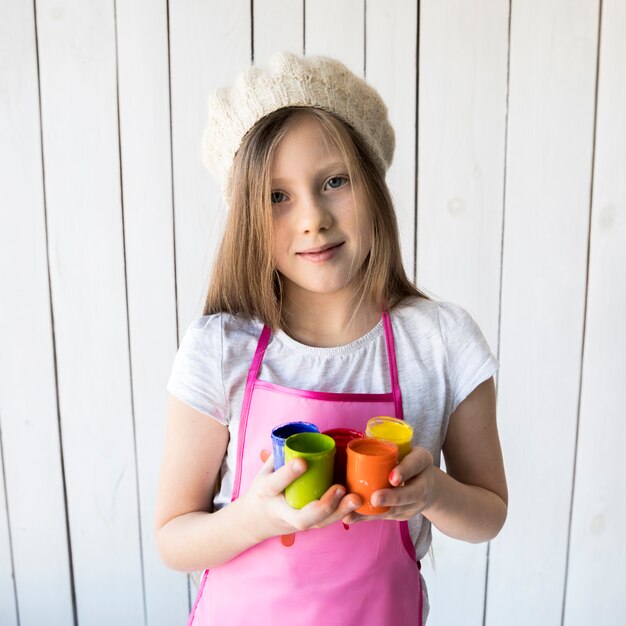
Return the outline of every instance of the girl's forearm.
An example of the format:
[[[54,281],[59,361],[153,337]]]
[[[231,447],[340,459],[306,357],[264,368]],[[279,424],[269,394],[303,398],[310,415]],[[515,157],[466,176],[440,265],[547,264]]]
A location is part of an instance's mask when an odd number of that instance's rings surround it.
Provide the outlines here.
[[[489,541],[496,536],[504,524],[507,513],[507,505],[500,496],[482,487],[460,483],[439,468],[435,468],[435,478],[438,483],[438,490],[439,495],[434,503],[422,511],[423,515],[444,534],[454,538],[474,543]]]
[[[247,513],[245,500],[242,498],[213,513],[199,511],[187,513],[172,519],[156,531],[156,543],[161,558],[167,567],[180,571],[189,572],[207,569],[227,562],[242,552],[260,542],[264,537],[260,536],[252,521],[253,517]]]

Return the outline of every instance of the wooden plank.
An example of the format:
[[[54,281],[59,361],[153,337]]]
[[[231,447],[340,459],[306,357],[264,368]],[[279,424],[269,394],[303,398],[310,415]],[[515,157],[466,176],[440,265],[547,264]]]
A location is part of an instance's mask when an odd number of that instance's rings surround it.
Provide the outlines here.
[[[211,267],[220,240],[227,211],[217,185],[201,162],[201,141],[206,119],[206,103],[208,94],[215,89],[230,84],[238,73],[251,64],[251,26],[250,3],[246,0],[237,0],[229,3],[229,11],[224,11],[223,4],[215,0],[208,2],[196,0],[186,3],[173,3],[169,4],[171,108],[172,133],[178,327],[180,340],[191,321],[202,314]],[[190,577],[189,592],[189,608],[193,604],[200,578],[196,573]]]
[[[564,624],[570,626],[593,623],[614,626],[626,623],[626,606],[624,602],[624,562],[626,558],[626,503],[623,498],[626,475],[624,460],[626,426],[619,394],[624,385],[626,368],[626,239],[626,107],[626,84],[624,80],[626,16],[626,4],[615,0],[605,0],[602,5],[602,20],[589,271],[586,326],[577,459]]]
[[[177,344],[172,193],[169,91],[168,29],[166,3],[155,6],[150,0],[135,1],[117,0],[117,28],[124,223],[130,340],[139,491],[142,551],[147,623],[151,626],[162,626],[185,623],[189,608],[187,575],[167,569],[159,559],[154,540],[154,516],[157,482],[165,435],[165,421],[166,385]]]
[[[8,512],[6,506],[7,501],[6,499],[3,456],[1,445],[0,448],[0,623],[7,626],[18,626],[18,622],[16,598],[16,592],[14,581],[13,556],[11,552],[11,547]]]
[[[508,2],[501,0],[482,1],[482,10],[453,0],[422,2],[420,21],[420,47],[417,274],[419,282],[438,295],[468,307],[475,315],[493,350],[497,348],[502,216],[508,37]]]
[[[291,0],[254,0],[254,25],[253,23],[254,41],[254,65],[264,65],[271,56],[280,51],[289,51],[299,54],[303,54],[304,38],[304,2],[295,2]]]
[[[414,278],[415,244],[416,164],[417,120],[416,116],[417,74],[417,4],[412,0],[390,3],[383,0],[371,0],[367,3],[366,20],[366,78],[381,94],[388,107],[390,120],[395,130],[396,144],[394,159],[387,175],[387,182],[392,194],[397,216],[404,263],[408,276]]]
[[[339,3],[332,0],[318,0],[305,3],[305,55],[322,55],[334,57],[341,61],[355,73],[360,76],[364,76],[364,39],[365,13],[364,0],[343,0]]]
[[[500,356],[498,409],[511,498],[506,526],[491,548],[487,602],[487,625],[559,624],[561,620],[581,362],[593,135],[598,2],[577,0],[564,4],[555,0],[513,3],[511,26],[510,81]]]
[[[458,303],[468,310],[478,322],[493,352],[497,355],[503,196],[508,37],[508,0],[489,0],[476,5],[446,0],[422,2],[420,17],[417,271],[419,284],[442,299]],[[432,609],[429,624],[483,624],[486,560],[486,545],[465,544],[449,538],[433,529],[434,566],[430,558],[425,559],[423,572],[428,582]]]
[[[49,256],[57,356],[59,397],[78,619],[80,624],[141,624],[144,620],[136,477],[130,379],[118,136],[114,7],[108,0],[80,3],[43,0],[37,4],[41,86],[43,147],[48,215]]]
[[[217,186],[202,164],[200,157],[201,140],[206,118],[206,98],[212,90],[231,83],[237,73],[249,65],[251,60],[251,27],[250,4],[248,0],[230,1],[227,12],[217,0],[209,2],[195,0],[187,3],[170,3],[170,30],[174,191],[176,249],[176,269],[179,333],[179,339],[193,319],[201,315],[207,288],[210,268],[220,239],[226,212]]]
[[[0,4],[0,174],[1,203],[0,220],[0,292],[3,296],[0,318],[0,414],[9,520],[11,528],[15,583],[6,580],[11,561],[3,558],[8,553],[3,485],[1,502],[3,579],[1,583],[0,624],[17,621],[15,590],[21,626],[46,622],[73,624],[70,570],[56,396],[55,372],[47,262],[35,25],[33,4],[11,0]]]

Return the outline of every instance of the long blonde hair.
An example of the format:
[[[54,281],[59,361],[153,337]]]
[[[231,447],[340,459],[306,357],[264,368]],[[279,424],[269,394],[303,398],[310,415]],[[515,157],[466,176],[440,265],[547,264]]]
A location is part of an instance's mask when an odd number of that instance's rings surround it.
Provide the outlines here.
[[[352,186],[367,205],[372,225],[371,249],[362,269],[357,290],[359,300],[368,300],[384,309],[389,310],[407,296],[421,296],[427,298],[407,277],[402,264],[396,217],[391,197],[382,172],[378,169],[362,139],[352,127],[328,111],[307,107],[287,107],[266,115],[247,133],[234,159],[226,194],[229,211],[225,231],[213,270],[204,307],[204,315],[225,312],[249,318],[257,317],[274,330],[284,326],[281,279],[273,260],[273,216],[270,169],[277,146],[301,114],[313,115],[319,120],[324,139],[337,147],[346,162]]]

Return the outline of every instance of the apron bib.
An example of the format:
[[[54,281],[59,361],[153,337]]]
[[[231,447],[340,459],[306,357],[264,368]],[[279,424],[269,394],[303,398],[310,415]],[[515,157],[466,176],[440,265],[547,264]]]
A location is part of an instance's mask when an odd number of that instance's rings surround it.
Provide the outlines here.
[[[205,571],[187,626],[221,625],[230,626],[311,626],[319,624],[333,626],[422,626],[422,589],[420,572],[407,523],[389,520],[374,520],[351,525],[347,531],[340,521],[321,529],[312,529],[297,533],[293,546],[284,547],[279,537],[274,537],[257,544],[221,566]],[[313,422],[322,431],[334,428],[353,428],[364,432],[369,418],[380,415],[394,416],[403,419],[401,394],[399,388],[392,329],[389,315],[385,312],[383,317],[392,391],[386,394],[334,393],[293,389],[258,380],[258,374],[271,332],[266,326],[262,331],[247,379],[238,434],[238,449],[232,501],[245,492],[262,465],[259,455],[262,449],[271,449],[270,430],[280,423],[298,420]]]

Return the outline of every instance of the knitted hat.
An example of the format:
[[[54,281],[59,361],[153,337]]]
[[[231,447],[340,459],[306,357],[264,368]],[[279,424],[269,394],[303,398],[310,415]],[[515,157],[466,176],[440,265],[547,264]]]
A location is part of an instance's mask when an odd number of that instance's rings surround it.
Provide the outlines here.
[[[323,109],[336,115],[353,127],[364,140],[381,171],[385,173],[392,161],[396,138],[387,114],[387,108],[378,92],[339,61],[326,57],[301,57],[289,52],[284,52],[272,57],[266,70],[253,65],[238,76],[232,86],[217,90],[210,95],[208,101],[208,119],[202,142],[202,161],[215,177],[223,191],[226,187],[234,157],[246,133],[263,117],[276,110],[291,106],[304,106]]]

